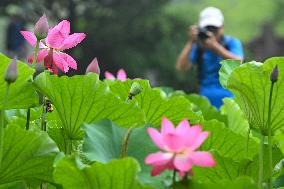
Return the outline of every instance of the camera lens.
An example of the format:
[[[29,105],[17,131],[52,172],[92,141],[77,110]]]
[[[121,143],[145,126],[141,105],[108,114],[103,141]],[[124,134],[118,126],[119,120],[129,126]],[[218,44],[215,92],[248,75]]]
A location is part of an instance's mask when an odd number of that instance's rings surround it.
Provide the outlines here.
[[[208,38],[210,37],[207,35],[207,29],[205,28],[199,28],[198,31],[198,39],[203,40],[207,39]]]

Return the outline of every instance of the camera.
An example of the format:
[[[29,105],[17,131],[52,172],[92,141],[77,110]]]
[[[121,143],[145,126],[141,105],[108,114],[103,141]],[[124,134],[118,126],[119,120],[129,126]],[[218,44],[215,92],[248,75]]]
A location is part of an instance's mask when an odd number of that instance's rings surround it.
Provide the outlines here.
[[[209,37],[208,32],[216,33],[219,29],[218,27],[212,26],[207,26],[203,28],[199,27],[198,30],[198,39],[201,40],[205,40],[209,38],[210,36]]]
[[[210,37],[209,36],[207,33],[209,31],[205,28],[198,28],[198,39],[201,40],[205,40]]]

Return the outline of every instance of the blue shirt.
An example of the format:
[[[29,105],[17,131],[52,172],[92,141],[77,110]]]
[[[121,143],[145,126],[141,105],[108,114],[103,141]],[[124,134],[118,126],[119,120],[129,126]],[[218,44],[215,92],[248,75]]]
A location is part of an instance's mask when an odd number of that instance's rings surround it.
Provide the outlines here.
[[[215,53],[208,49],[204,49],[202,55],[202,67],[200,75],[200,89],[199,93],[204,96],[208,97],[208,98],[213,105],[218,108],[222,105],[222,99],[225,97],[232,97],[233,95],[227,90],[222,87],[219,81],[219,76],[218,72],[221,67],[220,61],[224,60],[221,56]],[[230,52],[238,56],[243,58],[244,54],[243,53],[243,48],[241,43],[238,39],[228,36],[224,36],[223,43]],[[196,44],[193,44],[191,52],[188,57],[193,64],[197,64],[198,48]]]

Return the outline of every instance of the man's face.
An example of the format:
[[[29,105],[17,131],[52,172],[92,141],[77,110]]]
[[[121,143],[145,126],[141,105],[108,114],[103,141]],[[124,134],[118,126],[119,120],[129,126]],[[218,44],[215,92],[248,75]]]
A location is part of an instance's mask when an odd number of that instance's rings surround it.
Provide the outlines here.
[[[219,27],[213,26],[206,26],[206,28],[205,26],[206,30],[213,33],[217,40],[220,40],[223,35],[224,35],[224,31],[223,26]]]

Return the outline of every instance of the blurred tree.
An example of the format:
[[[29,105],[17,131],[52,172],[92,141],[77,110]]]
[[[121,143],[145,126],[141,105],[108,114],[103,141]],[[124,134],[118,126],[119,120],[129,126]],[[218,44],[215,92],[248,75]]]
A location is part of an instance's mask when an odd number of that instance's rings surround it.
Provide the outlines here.
[[[284,6],[284,0],[275,0],[274,3],[275,10],[273,14],[272,15],[271,23],[276,27],[276,30],[277,34],[283,37],[284,35],[284,16],[283,12]]]

